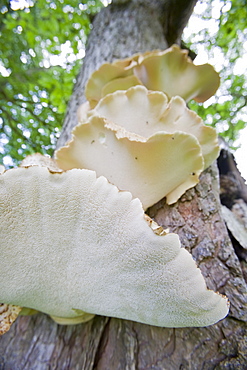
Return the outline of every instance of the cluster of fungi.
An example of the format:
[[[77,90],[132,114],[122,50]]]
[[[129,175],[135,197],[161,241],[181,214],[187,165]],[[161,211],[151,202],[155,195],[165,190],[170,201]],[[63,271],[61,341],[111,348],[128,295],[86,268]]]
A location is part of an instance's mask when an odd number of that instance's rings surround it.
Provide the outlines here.
[[[178,235],[163,229],[145,214],[146,209],[165,197],[168,204],[173,204],[189,189],[198,184],[200,175],[219,155],[218,136],[212,127],[205,126],[199,116],[187,108],[186,102],[192,98],[201,103],[214,94],[219,85],[219,77],[211,65],[195,66],[185,51],[174,45],[165,51],[154,51],[135,55],[126,59],[104,64],[89,77],[85,92],[87,100],[78,110],[78,124],[72,132],[72,139],[55,153],[55,160],[38,154],[27,157],[18,168],[7,170],[0,168],[1,266],[0,309],[0,334],[7,332],[18,315],[40,311],[49,315],[59,324],[73,324],[89,321],[95,314],[127,319],[162,327],[208,326],[226,317],[229,308],[227,298],[208,289],[200,270],[189,252],[181,247]]]

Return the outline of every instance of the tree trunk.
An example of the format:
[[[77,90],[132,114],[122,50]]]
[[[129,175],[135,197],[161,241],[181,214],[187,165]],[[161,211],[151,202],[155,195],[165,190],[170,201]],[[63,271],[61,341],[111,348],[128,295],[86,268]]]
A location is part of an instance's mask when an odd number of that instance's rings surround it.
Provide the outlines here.
[[[18,318],[8,333],[0,338],[0,369],[11,370],[33,369],[37,370],[52,369],[162,369],[170,370],[179,369],[246,369],[247,353],[247,289],[243,274],[243,266],[235,251],[222,217],[219,195],[219,182],[217,166],[213,165],[201,175],[200,183],[194,188],[189,190],[176,204],[168,207],[163,199],[148,210],[148,214],[164,227],[179,234],[182,246],[190,251],[200,267],[209,288],[227,295],[231,304],[231,310],[227,318],[216,324],[205,328],[184,328],[178,329],[154,327],[130,321],[97,316],[88,323],[70,326],[59,326],[44,314]],[[104,10],[95,18],[93,30],[88,41],[87,54],[72,97],[68,109],[63,132],[59,141],[58,147],[64,144],[70,136],[71,130],[77,123],[76,114],[77,108],[83,101],[84,86],[90,74],[105,61],[111,61],[116,58],[123,58],[135,53],[159,48],[164,49],[172,42],[178,40],[196,1],[186,1],[186,7],[181,7],[180,0],[163,1],[139,0],[118,0]]]

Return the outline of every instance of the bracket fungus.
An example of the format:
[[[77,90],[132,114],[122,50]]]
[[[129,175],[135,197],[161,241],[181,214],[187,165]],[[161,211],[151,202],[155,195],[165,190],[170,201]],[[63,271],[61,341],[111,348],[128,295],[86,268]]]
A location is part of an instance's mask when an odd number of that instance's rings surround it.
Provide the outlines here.
[[[210,98],[215,93],[219,86],[220,80],[219,75],[210,64],[195,65],[190,58],[187,50],[181,50],[178,45],[174,45],[164,51],[157,50],[135,55],[123,60],[117,60],[112,63],[105,63],[97,70],[92,74],[87,83],[85,90],[85,95],[92,109],[99,100],[109,93],[119,90],[124,90],[137,84],[146,86],[150,90],[161,91],[167,94],[169,98],[175,96],[179,96],[186,100],[194,99],[198,102],[203,102]]]
[[[4,334],[9,330],[11,326],[14,322],[18,316],[22,309],[21,307],[13,305],[3,304],[5,303],[0,303],[0,336]]]
[[[96,171],[97,175],[103,175],[112,183],[122,190],[127,190],[140,199],[145,210],[165,196],[168,204],[176,202],[186,190],[198,184],[200,173],[217,158],[219,151],[218,141],[215,129],[205,126],[199,116],[188,109],[182,98],[174,97],[170,102],[164,93],[149,91],[143,86],[136,86],[124,91],[118,91],[108,95],[99,102],[93,110],[83,110],[80,123],[72,132],[72,139],[66,146],[59,149],[56,153],[56,159],[59,166],[65,170],[76,168],[84,168]]]
[[[135,60],[138,56],[136,55],[132,57],[125,60],[119,60],[113,63],[108,63],[102,64],[100,68],[93,72],[86,85],[85,90],[85,95],[89,101],[91,108],[95,106],[99,100],[109,92],[113,92],[117,90],[125,89],[138,84],[142,85],[141,81],[133,74],[133,67],[137,64]]]
[[[169,101],[167,95],[161,92],[148,90],[143,86],[138,86],[127,89],[127,91],[119,91],[108,95],[100,101],[94,109],[87,112],[87,116],[83,115],[85,123],[89,117],[94,116],[104,117],[109,121],[113,122],[118,125],[123,127],[127,131],[132,132],[147,138],[156,133],[164,131],[168,133],[174,133],[178,130],[195,136],[199,142],[204,160],[204,166],[205,170],[219,155],[219,148],[218,137],[215,129],[204,125],[202,119],[194,112],[187,108],[185,101],[179,96],[174,97]]]
[[[172,47],[164,51],[152,52],[149,54],[144,55],[141,61],[134,69],[135,74],[148,89],[162,91],[167,94],[170,99],[173,96],[180,96],[186,101],[193,99],[199,102],[203,102],[210,98],[218,89],[220,82],[219,75],[210,64],[196,65],[194,64],[188,55],[188,50],[181,50],[177,45],[173,45]]]
[[[227,298],[207,289],[204,279],[189,252],[181,247],[178,235],[162,232],[150,222],[146,220],[141,203],[128,192],[121,192],[103,177],[96,178],[95,171],[74,169],[66,172],[51,172],[47,167],[33,166],[8,170],[0,174],[0,195],[1,275],[0,298],[6,304],[15,305],[41,311],[50,315],[61,323],[77,323],[80,316],[97,314],[127,319],[158,326],[169,327],[208,326],[225,317],[228,312]]]

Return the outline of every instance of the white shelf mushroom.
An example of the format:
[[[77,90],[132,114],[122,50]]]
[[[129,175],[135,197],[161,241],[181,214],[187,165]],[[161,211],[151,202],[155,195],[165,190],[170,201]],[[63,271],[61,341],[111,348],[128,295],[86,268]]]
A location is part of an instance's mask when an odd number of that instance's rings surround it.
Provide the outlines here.
[[[172,47],[164,51],[146,53],[141,59],[138,64],[134,69],[134,73],[149,90],[162,91],[167,94],[170,99],[173,96],[180,96],[186,101],[193,99],[199,102],[203,102],[210,98],[218,89],[220,82],[219,75],[210,64],[196,65],[194,64],[188,55],[188,50],[181,50],[177,45],[173,45]]]
[[[188,55],[188,51],[180,49],[176,44],[164,51],[156,50],[140,54],[136,54],[126,59],[121,60],[117,60],[112,63],[105,63],[89,77],[85,90],[85,95],[91,106],[92,109],[102,97],[117,90],[124,90],[132,86],[139,85],[144,85],[150,90],[161,91],[167,94],[169,98],[175,96],[179,96],[186,100],[194,99],[199,102],[203,102],[210,98],[215,93],[219,86],[220,80],[219,75],[210,64],[194,65],[192,61]]]
[[[185,191],[198,183],[200,174],[204,168],[204,162],[199,143],[195,136],[178,131],[172,134],[164,132],[159,132],[147,138],[131,133],[116,125],[100,117],[92,117],[87,124],[82,124],[73,129],[73,138],[66,146],[59,149],[56,153],[56,160],[59,166],[65,170],[76,168],[84,168],[96,171],[97,176],[103,175],[121,190],[127,190],[140,199],[145,210],[165,196],[168,204],[176,202]]]
[[[95,106],[100,99],[110,92],[111,93],[117,90],[125,90],[125,89],[138,84],[142,85],[141,81],[133,74],[133,67],[137,65],[137,61],[140,54],[136,54],[131,57],[123,60],[118,60],[112,63],[106,63],[102,64],[98,70],[94,71],[87,82],[85,89],[85,95],[88,100],[90,104],[91,108]]]
[[[172,97],[170,101],[164,93],[156,91],[149,91],[143,86],[138,86],[127,89],[127,91],[118,91],[108,95],[102,99],[100,101],[93,110],[88,111],[82,118],[82,123],[87,121],[90,116],[100,116],[122,127],[128,131],[143,136],[147,138],[156,133],[161,131],[169,133],[173,133],[177,131],[182,131],[196,137],[200,144],[204,160],[204,168],[206,168],[219,156],[219,150],[218,137],[215,129],[209,126],[205,126],[201,118],[194,112],[187,108],[184,100],[178,96]]]
[[[1,280],[0,295],[2,302],[41,311],[53,316],[62,322],[78,322],[78,318],[83,312],[127,319],[153,325],[169,327],[208,326],[225,317],[228,312],[227,298],[207,289],[205,282],[191,255],[181,246],[177,235],[163,233],[157,235],[158,229],[146,221],[140,201],[132,198],[130,192],[121,192],[103,177],[96,178],[94,171],[76,169],[61,173],[50,172],[46,167],[34,166],[9,170],[0,174],[0,227],[1,243],[0,276]]]
[[[98,176],[103,175],[112,183],[122,190],[127,190],[140,199],[145,210],[161,199],[166,196],[168,205],[176,202],[186,190],[198,184],[200,173],[206,168],[217,158],[219,151],[218,138],[214,128],[205,126],[199,116],[187,108],[183,98],[175,97],[169,101],[165,93],[149,91],[143,86],[136,86],[124,91],[118,91],[108,95],[99,102],[93,110],[88,110],[88,106],[84,106],[81,112],[81,123],[73,131],[72,139],[67,145],[56,152],[56,158],[59,166],[65,170],[76,168],[84,168],[95,170]]]

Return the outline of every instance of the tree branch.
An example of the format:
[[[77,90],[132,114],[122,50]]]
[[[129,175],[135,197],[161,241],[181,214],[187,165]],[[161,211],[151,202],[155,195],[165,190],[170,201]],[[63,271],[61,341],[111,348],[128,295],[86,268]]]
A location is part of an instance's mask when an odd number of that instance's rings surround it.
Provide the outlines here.
[[[162,23],[166,40],[167,40],[169,46],[175,43],[181,44],[180,43],[181,36],[184,29],[187,24],[192,13],[197,0],[186,0],[188,1],[180,0],[169,0],[164,3],[162,19]]]

